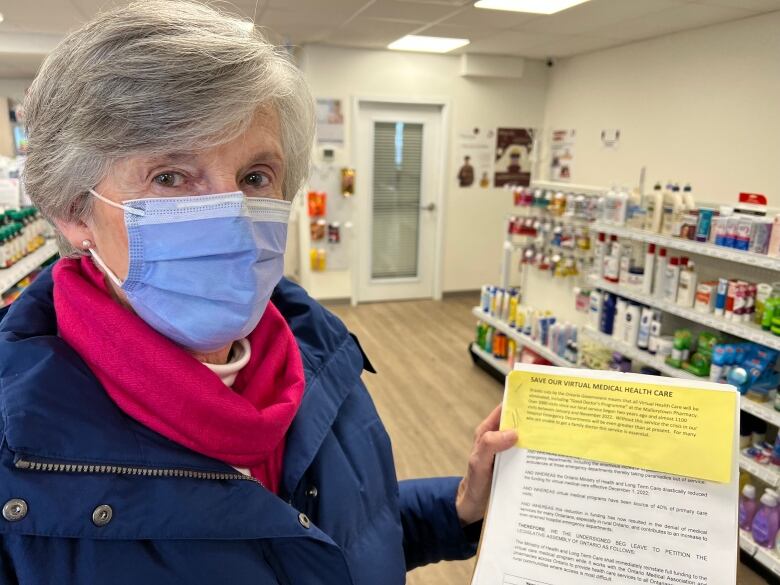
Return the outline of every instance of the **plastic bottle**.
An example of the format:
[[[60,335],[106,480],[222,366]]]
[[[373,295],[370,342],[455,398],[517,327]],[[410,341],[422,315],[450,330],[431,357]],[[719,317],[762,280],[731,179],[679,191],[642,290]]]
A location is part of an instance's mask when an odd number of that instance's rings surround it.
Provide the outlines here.
[[[643,273],[642,290],[643,294],[650,295],[652,291],[655,263],[655,251],[656,247],[654,243],[650,243],[647,247],[645,255],[644,271]]]
[[[601,311],[601,316],[600,331],[605,334],[610,335],[613,333],[616,307],[616,297],[612,293],[604,292]]]
[[[662,311],[655,309],[652,312],[652,318],[650,326],[650,335],[647,350],[654,355],[658,352],[658,341],[661,336],[662,322]]]
[[[636,347],[637,345],[640,323],[641,310],[638,303],[630,302],[627,305],[625,313],[623,331],[623,341],[632,347]]]
[[[605,255],[607,251],[607,245],[604,233],[599,233],[594,246],[594,250],[593,277],[602,278],[604,274],[604,269]]]
[[[651,328],[653,317],[653,310],[649,307],[643,306],[641,310],[638,333],[636,341],[636,346],[643,350],[648,350],[650,341]]]
[[[602,293],[594,290],[590,292],[589,307],[589,320],[590,324],[593,328],[599,330],[601,322],[602,300]]]
[[[617,236],[612,235],[611,238],[609,251],[604,260],[604,279],[614,283],[618,283],[619,275],[620,258],[621,246],[617,240]]]
[[[665,283],[667,263],[667,252],[666,248],[660,248],[655,268],[655,272],[653,293],[656,298],[661,299],[663,298],[665,289]]]
[[[624,336],[626,313],[628,307],[628,303],[625,299],[617,298],[614,319],[614,323],[612,333],[612,337],[618,341],[622,341]]]
[[[756,498],[756,489],[754,485],[748,483],[744,487],[741,494],[739,502],[739,527],[745,530],[750,530],[752,526],[752,523],[757,511],[758,505]]]
[[[614,224],[616,215],[617,198],[617,194],[613,185],[608,191],[605,196],[604,203],[602,221],[607,224]]]
[[[670,259],[669,264],[666,268],[665,273],[664,290],[663,299],[668,302],[675,303],[677,295],[680,272],[680,258],[674,257]]]
[[[645,197],[645,206],[647,210],[645,225],[645,229],[652,232],[657,233],[661,232],[664,199],[663,198],[662,187],[660,183],[656,183],[652,192]]]
[[[632,265],[633,249],[633,243],[622,245],[620,251],[618,278],[618,282],[622,287],[628,284],[629,273]]]
[[[663,235],[672,236],[679,236],[679,233],[673,233],[673,226],[679,222],[684,211],[683,199],[679,191],[679,186],[673,185],[670,192],[664,198],[664,203],[662,225],[662,231]]]
[[[615,224],[621,226],[625,225],[628,216],[629,194],[625,188],[621,188],[615,192],[615,199],[613,220]]]
[[[778,500],[770,491],[766,491],[762,496],[760,500],[760,506],[756,512],[751,526],[753,537],[756,543],[767,548],[774,548],[778,529]]]
[[[691,261],[680,271],[677,297],[676,301],[678,305],[689,308],[693,307],[697,285],[697,275],[694,263]]]
[[[683,190],[682,196],[683,200],[683,204],[686,210],[692,210],[696,209],[696,205],[692,193],[692,187],[690,184],[686,184]]]

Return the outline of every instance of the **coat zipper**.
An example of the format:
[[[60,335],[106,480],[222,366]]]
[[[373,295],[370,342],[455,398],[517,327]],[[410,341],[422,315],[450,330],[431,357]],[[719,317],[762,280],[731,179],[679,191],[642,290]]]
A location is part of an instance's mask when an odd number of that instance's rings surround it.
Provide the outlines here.
[[[253,477],[238,473],[202,472],[183,469],[168,469],[103,465],[79,464],[52,462],[40,462],[20,459],[15,462],[16,468],[26,470],[50,472],[113,474],[152,477],[172,477],[192,479],[219,480],[240,480],[251,481],[262,486],[261,482]]]

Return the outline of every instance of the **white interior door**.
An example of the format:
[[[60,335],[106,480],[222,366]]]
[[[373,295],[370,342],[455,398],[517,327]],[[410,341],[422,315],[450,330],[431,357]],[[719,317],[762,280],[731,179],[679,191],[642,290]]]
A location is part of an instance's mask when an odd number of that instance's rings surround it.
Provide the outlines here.
[[[438,239],[443,157],[442,120],[442,107],[433,105],[399,104],[359,101],[356,134],[357,182],[359,224],[357,292],[358,302],[435,297],[439,257],[435,250]]]

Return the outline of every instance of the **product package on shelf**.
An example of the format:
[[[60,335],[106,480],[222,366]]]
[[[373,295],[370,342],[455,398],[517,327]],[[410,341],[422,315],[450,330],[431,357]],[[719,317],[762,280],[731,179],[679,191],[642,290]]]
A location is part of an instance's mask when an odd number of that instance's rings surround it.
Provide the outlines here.
[[[47,223],[43,218],[38,210],[32,207],[15,210],[7,210],[0,214],[0,269],[12,267],[26,256],[33,253],[45,244],[45,235],[49,228]]]
[[[533,351],[549,362],[575,364],[577,360],[577,327],[571,323],[559,322],[551,311],[541,311],[521,304],[519,292],[515,289],[506,290],[498,286],[484,285],[482,289],[481,300],[478,315],[482,318],[478,324],[478,328],[498,329],[501,335],[508,336],[517,342],[517,348]],[[500,356],[511,361],[516,360],[516,355],[505,355],[502,351]],[[478,340],[485,337],[478,334]]]

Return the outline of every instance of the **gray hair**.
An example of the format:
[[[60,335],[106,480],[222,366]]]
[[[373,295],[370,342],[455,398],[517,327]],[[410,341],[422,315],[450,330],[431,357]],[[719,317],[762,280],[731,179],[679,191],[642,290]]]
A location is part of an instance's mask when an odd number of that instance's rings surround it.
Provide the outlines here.
[[[231,140],[245,131],[260,107],[271,106],[279,116],[286,169],[283,184],[285,199],[292,200],[308,176],[314,129],[314,102],[302,75],[284,50],[272,46],[257,29],[248,30],[245,22],[200,3],[187,0],[144,0],[101,14],[65,38],[47,58],[25,97],[24,109],[29,145],[23,180],[33,202],[48,218],[73,221],[87,217],[93,204],[87,193],[106,176],[112,163],[130,155],[163,153],[178,150],[199,150]],[[60,248],[64,254],[77,252],[60,236]]]

